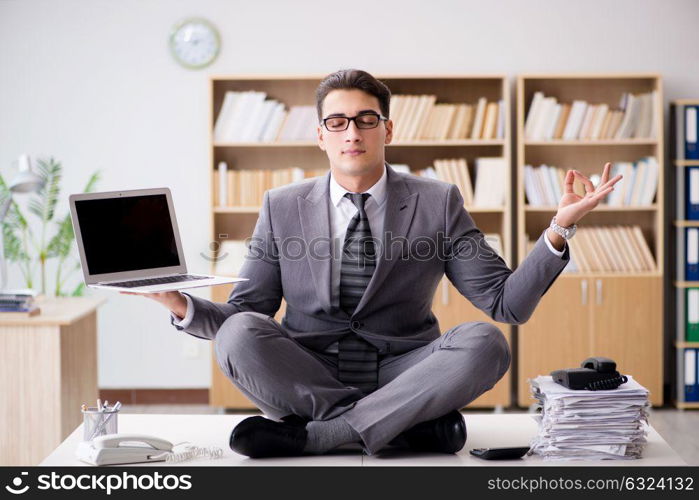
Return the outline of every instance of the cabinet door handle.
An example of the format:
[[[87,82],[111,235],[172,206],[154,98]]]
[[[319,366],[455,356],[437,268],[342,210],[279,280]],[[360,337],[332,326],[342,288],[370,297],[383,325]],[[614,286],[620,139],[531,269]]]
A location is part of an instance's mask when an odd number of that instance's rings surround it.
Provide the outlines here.
[[[581,287],[582,301],[582,305],[587,305],[588,286],[587,279],[583,279],[582,281],[581,279]]]
[[[447,279],[443,277],[442,282],[442,304],[446,306],[447,305],[449,304],[449,283]]]
[[[603,285],[601,279],[597,279],[596,282],[596,297],[597,305],[602,305],[602,289]]]

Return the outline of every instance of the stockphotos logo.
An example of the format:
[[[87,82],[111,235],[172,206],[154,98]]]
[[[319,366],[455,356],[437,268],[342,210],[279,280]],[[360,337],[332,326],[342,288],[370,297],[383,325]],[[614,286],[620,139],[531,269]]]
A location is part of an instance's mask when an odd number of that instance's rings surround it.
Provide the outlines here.
[[[12,486],[8,485],[5,486],[6,490],[12,494],[19,495],[25,493],[29,488],[29,484],[22,487],[23,479],[21,476],[27,476],[29,472],[21,472],[21,473],[20,476],[14,478],[12,481]]]
[[[162,474],[158,472],[153,472],[137,474],[133,474],[126,472],[106,474],[95,473],[81,474],[61,474],[53,471],[49,474],[43,474],[36,476],[36,484],[34,490],[50,491],[67,490],[102,491],[109,495],[120,490],[131,491],[154,490],[188,490],[192,489],[191,475]],[[6,490],[15,495],[22,495],[30,489],[29,485],[23,485],[24,482],[29,482],[29,477],[24,478],[20,476],[28,476],[28,472],[22,472],[19,476],[14,478],[9,485],[5,486]]]

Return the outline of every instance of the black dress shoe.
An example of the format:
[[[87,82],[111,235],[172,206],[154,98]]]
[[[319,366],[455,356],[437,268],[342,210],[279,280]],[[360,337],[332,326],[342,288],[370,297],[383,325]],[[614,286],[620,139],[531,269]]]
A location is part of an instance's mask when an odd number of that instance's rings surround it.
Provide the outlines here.
[[[248,417],[238,424],[232,431],[229,442],[231,449],[237,453],[253,458],[298,456],[305,455],[303,451],[307,440],[307,432],[305,427],[296,423],[278,422],[260,416]]]
[[[294,414],[290,414],[281,418],[282,421],[289,424],[298,426],[305,427],[309,421],[311,420]]]
[[[453,454],[462,449],[465,444],[467,434],[464,419],[460,412],[454,410],[438,418],[420,423],[405,431],[395,438],[390,444],[396,446],[407,448],[414,451],[445,453]]]

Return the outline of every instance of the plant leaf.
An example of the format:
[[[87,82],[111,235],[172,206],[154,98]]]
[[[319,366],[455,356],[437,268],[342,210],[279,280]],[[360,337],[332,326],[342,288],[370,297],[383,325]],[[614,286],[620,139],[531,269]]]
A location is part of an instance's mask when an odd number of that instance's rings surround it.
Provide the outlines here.
[[[46,253],[46,258],[59,257],[67,257],[71,250],[74,237],[72,223],[70,215],[66,215],[58,225],[58,232],[52,237],[47,246]]]
[[[60,190],[60,183],[62,176],[62,165],[52,157],[48,160],[42,159],[37,160],[38,173],[44,181],[43,187],[39,190],[38,195],[30,200],[28,206],[29,210],[40,218],[42,222],[47,222],[52,220],[54,216]]]
[[[97,183],[100,179],[101,175],[100,171],[95,171],[90,177],[88,181],[84,190],[85,193],[92,192],[94,189]]]

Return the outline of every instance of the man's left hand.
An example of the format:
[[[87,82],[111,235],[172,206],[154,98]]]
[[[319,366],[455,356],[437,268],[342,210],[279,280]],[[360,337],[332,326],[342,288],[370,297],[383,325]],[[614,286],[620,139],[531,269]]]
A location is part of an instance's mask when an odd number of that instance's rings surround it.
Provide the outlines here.
[[[604,197],[612,191],[615,183],[622,179],[622,175],[618,175],[609,180],[611,165],[608,161],[605,165],[599,185],[595,188],[589,178],[576,170],[568,170],[565,179],[565,191],[559,203],[556,218],[556,223],[561,226],[567,227],[577,223],[581,219],[588,213],[594,209]],[[577,195],[573,189],[574,179],[577,179],[583,183],[586,192],[584,196]]]

